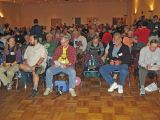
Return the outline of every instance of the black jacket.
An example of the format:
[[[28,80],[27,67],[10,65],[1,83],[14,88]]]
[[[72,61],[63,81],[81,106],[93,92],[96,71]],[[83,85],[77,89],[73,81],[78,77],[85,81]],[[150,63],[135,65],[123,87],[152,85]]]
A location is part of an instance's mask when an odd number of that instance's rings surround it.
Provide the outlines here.
[[[126,45],[122,43],[122,45],[118,52],[118,58],[116,58],[112,56],[112,53],[114,46],[113,42],[112,44],[111,42],[109,48],[108,52],[108,56],[109,60],[117,60],[115,59],[122,61],[122,64],[130,64],[131,60],[131,55],[129,49],[130,48]]]

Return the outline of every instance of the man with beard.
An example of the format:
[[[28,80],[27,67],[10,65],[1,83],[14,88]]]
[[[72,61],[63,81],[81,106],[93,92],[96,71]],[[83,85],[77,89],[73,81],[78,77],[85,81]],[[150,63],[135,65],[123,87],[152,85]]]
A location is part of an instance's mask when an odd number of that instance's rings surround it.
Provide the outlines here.
[[[31,72],[33,77],[33,89],[31,95],[33,97],[35,97],[36,96],[38,92],[37,90],[39,79],[39,75],[43,73],[45,71],[46,65],[47,55],[47,51],[44,46],[39,43],[38,38],[37,36],[33,35],[31,35],[30,38],[30,46],[28,46],[24,54],[24,63],[19,66],[21,70],[23,70],[25,72]]]

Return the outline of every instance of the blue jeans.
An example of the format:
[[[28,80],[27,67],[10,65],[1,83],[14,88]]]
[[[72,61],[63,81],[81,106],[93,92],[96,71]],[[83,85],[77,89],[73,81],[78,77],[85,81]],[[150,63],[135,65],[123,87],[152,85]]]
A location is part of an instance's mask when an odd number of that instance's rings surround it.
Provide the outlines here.
[[[76,74],[76,73],[75,69],[70,67],[66,68],[57,67],[51,66],[51,67],[47,69],[46,74],[46,84],[47,88],[48,88],[52,89],[53,85],[52,79],[53,81],[53,75],[55,75],[61,73],[61,72],[67,74],[69,77],[69,88],[75,88]]]
[[[108,82],[111,86],[114,82],[113,77],[112,79],[111,72],[112,72],[116,70],[120,71],[120,85],[124,86],[126,78],[128,74],[128,65],[126,64],[122,64],[118,66],[114,65],[107,64],[107,65],[102,66],[99,71],[104,79],[107,81],[108,81]]]

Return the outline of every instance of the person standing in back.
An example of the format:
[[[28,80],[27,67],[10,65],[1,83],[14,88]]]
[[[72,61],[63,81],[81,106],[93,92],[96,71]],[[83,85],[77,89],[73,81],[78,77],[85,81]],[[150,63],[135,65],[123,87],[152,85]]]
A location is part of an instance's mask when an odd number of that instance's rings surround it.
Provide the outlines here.
[[[42,41],[42,35],[43,33],[42,26],[39,25],[39,23],[38,19],[34,19],[33,23],[34,21],[34,24],[31,29],[30,31],[30,35],[36,35],[41,43]]]

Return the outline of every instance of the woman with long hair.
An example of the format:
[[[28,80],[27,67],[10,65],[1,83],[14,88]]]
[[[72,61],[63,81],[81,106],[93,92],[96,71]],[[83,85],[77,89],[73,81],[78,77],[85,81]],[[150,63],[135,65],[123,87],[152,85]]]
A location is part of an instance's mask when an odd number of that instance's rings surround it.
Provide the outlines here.
[[[7,86],[7,88],[9,91],[12,87],[13,83],[12,79],[13,79],[15,73],[19,70],[19,65],[17,64],[21,62],[21,51],[19,47],[17,45],[14,37],[9,37],[11,38],[8,38],[6,43],[5,48],[3,52],[2,60],[3,62],[0,66],[0,79],[4,86]]]

